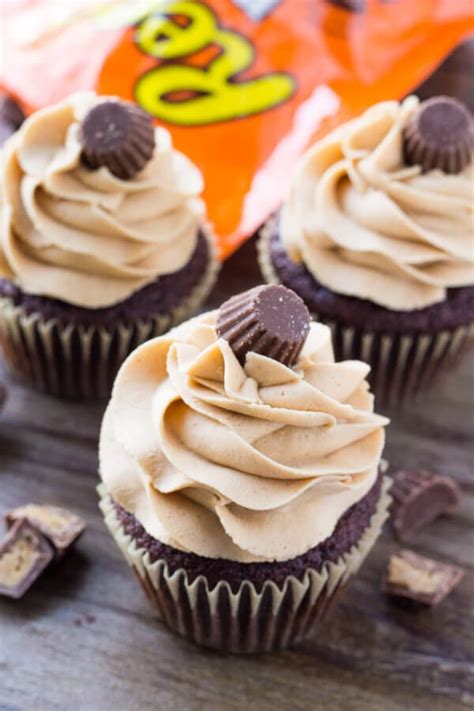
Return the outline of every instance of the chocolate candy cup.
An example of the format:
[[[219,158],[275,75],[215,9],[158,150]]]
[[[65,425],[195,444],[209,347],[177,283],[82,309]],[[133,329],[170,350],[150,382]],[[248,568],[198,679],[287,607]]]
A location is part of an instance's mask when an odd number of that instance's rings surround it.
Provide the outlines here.
[[[395,475],[391,493],[393,498],[392,519],[396,535],[399,539],[403,540],[441,515],[454,513],[459,505],[460,491],[456,482],[449,477],[443,476],[424,470],[401,470]]]
[[[460,102],[450,97],[438,96],[422,103],[405,129],[404,134],[404,150],[405,162],[409,165],[420,165],[425,172],[437,168],[447,173],[459,173],[471,162],[474,137],[474,124],[472,116],[467,108]]]
[[[412,551],[404,549],[392,555],[389,562],[387,573],[382,585],[384,592],[391,596],[406,598],[425,605],[434,606],[440,602],[453,590],[463,577],[464,571],[457,566],[449,565],[420,555]]]
[[[61,556],[77,539],[81,535],[85,529],[85,522],[80,517],[65,509],[53,506],[30,504],[13,509],[5,514],[5,519],[8,527],[14,525],[17,520],[25,520],[33,527],[47,538],[54,547],[57,556]]]
[[[310,315],[303,301],[292,291],[280,285],[263,285],[233,297],[222,305],[217,318],[216,327],[217,335],[228,342],[239,361],[243,364],[248,352],[255,352],[278,361],[290,367],[296,363],[309,331]]]
[[[120,179],[128,180],[134,177],[146,164],[152,157],[155,144],[153,123],[151,117],[133,103],[116,100],[106,100],[100,102],[89,111],[81,123],[80,134],[83,148],[82,161],[89,169],[96,169],[100,167],[106,167]]]
[[[54,555],[53,549],[45,537],[25,520],[17,520],[10,529],[5,539],[0,544],[0,594],[17,600],[22,597],[53,559]]]

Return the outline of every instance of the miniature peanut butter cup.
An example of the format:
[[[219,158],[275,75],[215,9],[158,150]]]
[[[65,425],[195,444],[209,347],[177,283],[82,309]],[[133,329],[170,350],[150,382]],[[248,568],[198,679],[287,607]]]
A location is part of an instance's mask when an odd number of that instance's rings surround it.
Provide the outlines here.
[[[458,509],[460,500],[460,488],[452,478],[421,469],[405,469],[399,471],[395,474],[391,493],[393,501],[392,510],[392,518],[394,530],[399,540],[404,540],[412,534],[430,523],[440,516],[452,514]]]
[[[57,557],[61,557],[66,551],[79,537],[85,531],[85,524],[84,520],[66,509],[54,506],[28,504],[8,511],[5,516],[7,526],[11,527],[17,520],[26,520],[29,524],[46,537],[53,547]]]
[[[116,100],[104,100],[93,107],[83,119],[80,129],[80,136],[83,149],[82,154],[82,161],[89,169],[96,169],[100,167],[106,167],[117,177],[124,180],[128,180],[134,177],[146,164],[152,157],[155,144],[154,129],[151,117],[133,103]]]
[[[390,596],[409,599],[417,603],[433,607],[442,601],[458,584],[464,576],[464,571],[458,566],[446,564],[418,554],[413,551],[402,549],[392,555],[389,561],[388,569],[382,584],[383,591]]]
[[[0,595],[16,599],[22,597],[53,559],[54,555],[53,549],[45,537],[25,520],[20,519],[13,524],[4,540],[0,542]]]
[[[308,310],[301,298],[292,291],[280,285],[263,285],[233,297],[224,303],[219,310],[216,325],[217,335],[228,342],[239,361],[243,364],[248,352],[255,352],[278,361],[290,367],[296,363],[309,331],[310,317]]]
[[[438,96],[422,103],[404,130],[404,152],[405,162],[409,165],[420,165],[425,172],[437,168],[447,173],[460,173],[471,161],[474,138],[474,124],[472,115],[464,105],[451,97],[443,96]]]

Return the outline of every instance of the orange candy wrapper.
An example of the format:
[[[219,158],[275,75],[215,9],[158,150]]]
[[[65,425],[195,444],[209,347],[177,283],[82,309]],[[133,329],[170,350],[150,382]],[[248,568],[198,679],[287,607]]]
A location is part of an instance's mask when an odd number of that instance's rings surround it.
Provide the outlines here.
[[[474,31],[472,0],[236,0],[119,0],[104,2],[85,0],[12,0],[1,5],[3,46],[0,83],[28,112],[57,101],[74,91],[89,89],[135,101],[171,131],[176,146],[190,157],[203,171],[208,215],[219,237],[222,256],[227,256],[278,207],[286,192],[296,160],[311,141],[379,100],[402,97],[418,84],[458,42]]]

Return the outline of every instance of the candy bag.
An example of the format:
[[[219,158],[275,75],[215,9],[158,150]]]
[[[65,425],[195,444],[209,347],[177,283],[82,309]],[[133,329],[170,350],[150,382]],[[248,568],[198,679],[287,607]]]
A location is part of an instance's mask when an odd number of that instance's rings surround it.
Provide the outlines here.
[[[89,89],[135,101],[171,130],[175,145],[199,165],[204,175],[208,215],[219,237],[222,256],[227,256],[277,208],[285,194],[295,162],[310,141],[379,100],[401,97],[422,81],[443,57],[474,29],[471,0],[261,0],[111,0],[104,2],[65,0],[61,3],[44,0],[12,0],[2,4],[2,58],[0,83],[28,112],[56,101],[74,91]]]

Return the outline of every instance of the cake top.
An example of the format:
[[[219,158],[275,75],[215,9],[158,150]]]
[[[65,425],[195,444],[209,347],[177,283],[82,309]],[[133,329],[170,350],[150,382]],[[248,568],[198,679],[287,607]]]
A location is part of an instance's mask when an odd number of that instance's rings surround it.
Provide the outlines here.
[[[445,300],[448,288],[470,285],[474,282],[474,260],[472,183],[474,176],[472,160],[473,122],[469,112],[462,104],[446,97],[440,97],[421,103],[413,95],[402,102],[388,101],[373,106],[358,118],[341,126],[310,148],[302,158],[294,176],[291,190],[281,214],[281,238],[290,256],[296,261],[302,261],[318,282],[337,293],[368,300],[395,311],[409,311],[426,307]]]
[[[331,535],[343,513],[367,494],[377,479],[387,420],[373,412],[373,398],[365,381],[370,367],[359,361],[334,362],[329,327],[302,318],[297,329],[283,322],[303,315],[298,302],[288,295],[282,309],[268,316],[267,307],[280,292],[268,286],[264,292],[252,290],[225,304],[219,312],[210,312],[187,322],[160,338],[150,340],[131,354],[119,372],[103,422],[100,441],[100,474],[111,497],[137,518],[149,534],[174,548],[213,558],[224,558],[243,562],[285,560],[304,553]],[[255,321],[265,328],[265,338],[238,340],[222,319],[233,303],[254,311]],[[271,354],[267,351],[269,327],[278,342],[281,332],[294,338],[294,349],[278,348]],[[279,356],[299,350],[299,355],[284,363]],[[240,343],[245,343],[245,356]]]
[[[150,118],[138,107],[111,97],[99,97],[89,92],[74,95],[59,103],[32,114],[4,146],[0,181],[2,192],[1,209],[3,217],[0,239],[0,276],[15,281],[24,292],[55,298],[86,308],[113,306],[162,275],[176,272],[188,263],[195,249],[199,230],[204,214],[204,205],[199,196],[203,187],[202,177],[197,167],[173,147],[170,132],[160,127],[154,129]]]

